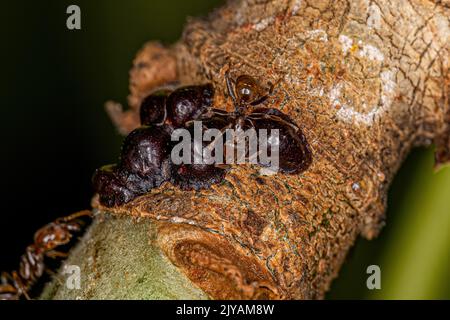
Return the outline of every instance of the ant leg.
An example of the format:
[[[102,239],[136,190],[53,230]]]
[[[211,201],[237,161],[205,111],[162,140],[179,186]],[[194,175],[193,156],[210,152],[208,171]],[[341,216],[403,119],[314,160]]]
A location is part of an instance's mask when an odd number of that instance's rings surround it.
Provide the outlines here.
[[[282,81],[283,77],[280,77],[276,82],[272,84],[270,81],[268,82],[269,86],[269,90],[268,92],[269,96],[273,94],[275,87],[277,87],[280,83]]]
[[[30,296],[28,295],[27,288],[24,284],[22,280],[16,271],[15,270],[12,274],[12,279],[13,277],[14,284],[17,289],[19,293],[19,296],[22,295],[28,300],[31,300]]]
[[[66,224],[65,225],[68,231],[73,232],[80,232],[81,230],[83,225],[84,225],[83,221],[73,221]]]
[[[274,84],[273,85],[270,81],[268,82],[269,86],[268,94],[269,96],[273,94],[275,86],[279,84],[280,80],[279,80]]]
[[[57,273],[48,268],[45,268],[45,273],[49,276],[53,278],[56,278],[57,274]]]
[[[81,217],[93,216],[90,210],[84,210],[65,217],[58,218],[56,221],[67,222],[73,221]]]
[[[291,128],[296,132],[299,130],[299,127],[298,127],[292,123],[287,121],[284,119],[276,115],[264,115],[268,118],[272,120],[279,121],[285,125]]]
[[[270,82],[268,82],[269,85],[268,94],[265,95],[250,103],[250,105],[255,106],[260,104],[266,101],[273,93],[275,88],[279,83],[282,80],[280,79],[274,84],[273,84]]]
[[[10,300],[8,301],[15,300],[19,300],[20,296],[19,293],[16,288],[12,285],[8,283],[4,283],[6,284],[0,284],[0,301],[5,300]]]
[[[255,106],[261,104],[267,100],[268,99],[270,95],[265,95],[261,97],[254,101],[250,103],[251,106]]]
[[[67,222],[75,220],[81,217],[85,217],[89,216],[90,217],[92,216],[92,212],[89,210],[85,210],[73,214],[66,217],[62,217],[57,219],[56,222]]]
[[[0,284],[2,285],[6,285],[8,283],[8,279],[10,278],[9,274],[5,272],[2,272],[0,275]]]
[[[68,257],[68,253],[63,252],[54,250],[50,251],[44,254],[49,258],[54,259],[60,258],[64,259]]]
[[[217,168],[224,170],[227,170],[231,168],[231,165],[225,164],[215,164],[214,166]]]
[[[19,300],[20,296],[19,290],[18,289],[16,283],[10,273],[4,272],[2,272],[0,276],[0,300]]]
[[[47,268],[46,267],[45,272],[53,279],[51,280],[55,280],[57,281],[59,285],[63,285],[63,282],[59,277],[57,273]]]
[[[261,119],[269,119],[275,121],[281,122],[282,124],[292,128],[296,133],[299,129],[300,128],[293,123],[292,123],[279,116],[274,114],[258,113],[252,113],[248,118],[256,120]]]
[[[213,108],[206,111],[206,112],[200,115],[198,119],[194,120],[189,120],[191,121],[186,122],[186,126],[188,126],[192,124],[195,121],[207,120],[217,115],[218,116],[228,116],[229,114],[229,113],[225,111],[220,109]]]
[[[57,281],[60,284],[58,285],[63,285],[63,283],[60,278],[59,278],[57,273],[48,268],[46,268],[45,271],[52,279]]]
[[[206,150],[210,153],[215,148],[218,143],[222,143],[225,147],[226,143],[225,141],[225,144],[223,140],[226,130],[231,128],[232,126],[232,124],[230,124],[220,130],[220,134],[210,143],[203,149]],[[215,166],[219,168],[227,168],[230,166],[226,166],[225,164],[218,164],[214,163]]]

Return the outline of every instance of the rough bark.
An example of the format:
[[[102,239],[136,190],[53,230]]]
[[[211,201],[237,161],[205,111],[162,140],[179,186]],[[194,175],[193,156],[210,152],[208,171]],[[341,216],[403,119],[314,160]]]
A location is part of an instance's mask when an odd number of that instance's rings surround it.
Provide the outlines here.
[[[124,219],[148,219],[154,228],[154,243],[183,274],[212,298],[274,298],[311,299],[322,298],[336,276],[349,249],[360,234],[369,239],[377,236],[384,224],[387,190],[403,159],[414,146],[436,144],[437,166],[450,161],[449,51],[450,35],[450,10],[448,1],[404,0],[356,0],[350,1],[302,0],[232,1],[205,19],[190,21],[180,42],[167,49],[153,43],[149,44],[138,54],[131,72],[129,110],[123,114],[119,105],[109,104],[108,111],[124,134],[138,125],[137,111],[141,99],[156,87],[172,82],[183,84],[213,82],[217,89],[215,107],[231,110],[232,105],[225,93],[224,72],[230,68],[231,75],[250,74],[264,83],[279,82],[268,104],[285,112],[301,127],[313,150],[313,165],[301,175],[262,176],[256,168],[249,166],[234,167],[223,183],[208,190],[187,192],[165,185],[122,207],[110,210],[102,207],[94,200],[93,205],[101,212],[109,212]],[[146,294],[134,294],[135,283],[124,285],[119,295],[93,280],[83,290],[82,297],[89,298],[88,289],[99,293],[93,296],[113,298],[130,297],[147,298]],[[109,228],[111,235],[103,240],[101,228],[97,227],[83,242],[96,241],[114,253],[118,244],[110,239],[126,237],[122,228]],[[106,273],[128,270],[129,262],[121,259],[102,267]],[[92,254],[87,250],[73,260],[85,265]],[[55,298],[72,297],[63,287],[56,291]],[[134,251],[140,255],[147,249]]]

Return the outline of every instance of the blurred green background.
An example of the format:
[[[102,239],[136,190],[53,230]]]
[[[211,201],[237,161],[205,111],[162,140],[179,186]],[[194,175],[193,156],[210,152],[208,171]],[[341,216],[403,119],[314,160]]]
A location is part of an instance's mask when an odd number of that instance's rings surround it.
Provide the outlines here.
[[[104,164],[116,162],[121,140],[104,112],[103,105],[106,100],[112,99],[126,104],[128,92],[128,73],[133,57],[146,41],[156,39],[166,43],[174,42],[179,38],[187,16],[204,15],[222,2],[218,0],[131,0],[126,2],[106,0],[86,1],[45,0],[32,2],[5,2],[0,13],[0,34],[2,39],[0,88],[3,149],[0,165],[2,172],[1,196],[2,212],[0,239],[0,270],[15,268],[20,254],[29,242],[35,229],[54,218],[89,206],[91,194],[90,177],[94,169]],[[359,240],[350,253],[338,279],[334,282],[328,298],[335,299],[391,298],[396,299],[450,299],[450,168],[434,174],[432,170],[432,148],[414,151],[403,166],[390,191],[387,224],[379,238],[373,241]],[[72,4],[80,5],[82,13],[82,31],[70,31],[66,29],[66,8]],[[366,267],[373,264],[380,265],[382,274],[382,290],[369,291],[366,286]]]

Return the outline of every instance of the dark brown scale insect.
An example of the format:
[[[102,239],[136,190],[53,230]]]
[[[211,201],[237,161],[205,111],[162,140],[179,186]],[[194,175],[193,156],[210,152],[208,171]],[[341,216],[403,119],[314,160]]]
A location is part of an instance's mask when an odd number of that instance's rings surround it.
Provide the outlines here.
[[[141,124],[146,126],[155,125],[160,125],[164,123],[167,117],[166,101],[168,96],[171,92],[170,90],[161,90],[153,93],[144,99],[141,105],[140,110],[140,116]]]
[[[167,122],[176,128],[181,128],[189,121],[197,119],[200,115],[208,110],[212,104],[214,96],[214,88],[210,83],[205,85],[197,86],[189,86],[180,88],[172,92],[167,99]]]
[[[158,186],[168,179],[166,177],[170,172],[168,167],[164,173],[165,178],[160,177],[156,178],[152,177],[151,178],[147,177],[143,178],[136,174],[130,173],[124,170],[117,170],[117,174],[121,181],[126,186],[127,190],[136,196],[139,196]],[[171,164],[167,163],[168,166]]]
[[[214,164],[195,164],[194,161],[195,146],[193,138],[191,141],[191,157],[192,163],[188,164],[172,164],[171,173],[171,178],[170,180],[172,184],[184,190],[197,190],[209,188],[212,185],[221,182],[225,176],[226,170],[217,166]],[[219,116],[215,116],[203,121],[202,120],[203,130],[208,129],[215,128],[217,129],[227,125],[226,118],[220,118]],[[188,124],[186,129],[191,133],[191,137],[194,138],[194,132],[193,123],[188,123]],[[209,142],[202,141],[202,150],[215,141]],[[212,157],[216,156],[215,155],[212,149]],[[217,142],[223,144],[223,140]]]
[[[84,223],[81,218],[91,216],[91,211],[84,211],[62,218],[60,218],[38,230],[34,236],[34,243],[26,248],[25,254],[21,257],[18,271],[14,271],[10,274],[6,273],[2,273],[0,281],[0,300],[17,300],[24,296],[28,299],[30,299],[28,292],[31,288],[42,276],[46,268],[44,261],[46,257],[52,258],[65,257],[65,253],[55,250],[59,247],[66,245],[72,240],[74,233],[80,232]]]
[[[135,130],[126,138],[123,144],[120,163],[120,169],[143,177],[153,179],[156,186],[165,180],[164,164],[170,154],[171,139],[167,129],[163,126],[154,126],[152,127],[142,127]]]
[[[106,206],[111,207],[118,206],[129,202],[139,195],[131,190],[128,185],[123,181],[121,173],[117,168],[117,165],[108,165],[96,170],[92,179],[93,185],[94,190],[99,194],[99,199],[100,203]]]
[[[93,186],[95,191],[99,193],[100,203],[109,207],[118,206],[129,202],[136,197],[146,193],[153,188],[160,186],[163,182],[168,180],[170,176],[170,160],[168,159],[170,154],[170,139],[169,130],[165,125],[148,127],[146,126],[134,130],[124,141],[119,165],[113,165],[104,167],[96,171],[93,178]]]
[[[211,106],[214,93],[212,85],[182,87],[172,92],[165,90],[156,92],[144,99],[140,109],[141,123],[150,127],[144,126],[133,131],[124,141],[119,165],[103,167],[95,172],[93,179],[94,190],[99,194],[100,203],[109,207],[122,205],[158,186],[165,181],[170,179],[174,183],[179,180],[171,176],[179,170],[172,169],[169,157],[171,150],[170,132],[175,128],[184,127],[186,123],[199,117]],[[189,188],[189,180],[193,186],[202,186],[207,184],[205,171],[207,168],[198,166],[194,167],[189,166],[184,174],[179,175],[181,184],[185,188]],[[194,171],[199,178],[194,182]],[[200,180],[205,180],[205,184],[201,184]],[[219,174],[214,169],[215,176]]]
[[[164,181],[160,176],[156,179],[153,177],[142,177],[136,174],[128,172],[120,168],[116,165],[109,165],[101,168],[96,171],[93,177],[93,185],[94,189],[99,195],[99,199],[100,203],[108,207],[120,206],[131,201],[137,197],[144,194],[162,183]],[[167,170],[167,175],[171,173],[168,168]]]
[[[260,129],[267,129],[267,148],[268,156],[271,156],[271,149],[273,145],[277,144],[279,155],[279,167],[282,172],[292,174],[302,172],[308,168],[312,161],[310,149],[302,132],[295,126],[288,123],[281,119],[267,118],[267,114],[250,114],[247,120],[251,121],[258,135]],[[273,131],[274,129],[278,129],[278,137],[274,138]],[[261,161],[258,162],[263,165]]]
[[[179,165],[174,165],[172,168],[172,173],[171,182],[178,187],[183,190],[196,190],[205,189],[211,187],[211,185],[219,183],[223,180],[225,176],[226,170],[220,168],[213,165],[199,164],[183,164]]]

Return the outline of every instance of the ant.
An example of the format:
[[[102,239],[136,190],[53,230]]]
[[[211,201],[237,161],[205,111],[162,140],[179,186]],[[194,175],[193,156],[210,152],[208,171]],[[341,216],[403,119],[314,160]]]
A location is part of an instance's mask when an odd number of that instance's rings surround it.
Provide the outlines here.
[[[43,227],[36,232],[34,236],[34,243],[28,246],[21,257],[18,271],[14,271],[10,273],[3,272],[0,277],[0,300],[18,300],[23,296],[30,301],[30,297],[28,293],[31,288],[43,274],[45,270],[45,266],[44,261],[45,257],[52,258],[65,257],[68,255],[55,249],[69,243],[73,237],[73,233],[77,233],[81,231],[85,221],[80,220],[83,217],[91,217],[91,211],[85,210],[66,217],[59,218]]]
[[[236,123],[242,129],[247,119],[251,123],[251,127],[255,127],[254,123],[250,120],[270,119],[280,123],[280,125],[289,126],[297,131],[298,127],[290,120],[288,116],[277,109],[271,108],[255,107],[266,102],[270,96],[272,96],[276,85],[279,81],[275,85],[268,81],[269,87],[264,89],[257,80],[251,76],[247,75],[240,75],[234,80],[230,77],[229,70],[225,73],[225,77],[228,94],[232,99],[235,109],[233,113],[237,120]]]
[[[305,137],[299,127],[292,121],[288,115],[275,108],[258,107],[267,101],[274,91],[275,85],[270,83],[268,88],[264,88],[254,77],[247,75],[240,75],[234,80],[230,77],[229,70],[225,74],[225,78],[228,94],[232,99],[234,106],[234,112],[228,113],[224,111],[216,109],[211,109],[205,113],[203,119],[212,119],[217,122],[216,118],[222,118],[228,125],[220,129],[223,134],[227,129],[232,128],[239,130],[255,129],[257,133],[259,129],[274,130],[278,130],[279,136],[272,136],[272,131],[268,138],[267,143],[269,148],[273,145],[277,147],[280,153],[280,165],[279,170],[283,173],[288,173],[290,174],[299,173],[307,169],[311,163],[312,159],[311,151]],[[246,154],[250,158],[258,157],[258,152],[255,154]],[[213,141],[208,148],[214,148],[214,142]]]
[[[232,99],[234,103],[236,113],[242,113],[249,109],[249,106],[256,106],[265,102],[273,93],[275,86],[269,82],[269,88],[265,94],[263,91],[263,89],[259,83],[252,77],[248,75],[241,75],[235,80],[232,79],[229,74],[229,71],[226,71],[225,77],[227,88],[228,93]]]
[[[233,102],[234,107],[234,111],[230,113],[219,109],[212,108],[205,112],[200,119],[208,119],[215,116],[231,118],[234,126],[238,129],[243,129],[247,120],[250,122],[250,127],[254,129],[255,125],[252,120],[256,121],[262,119],[270,119],[277,122],[285,126],[289,126],[297,131],[298,127],[290,120],[288,116],[277,109],[271,108],[255,107],[264,103],[273,95],[276,84],[268,83],[269,87],[265,88],[254,78],[249,75],[239,75],[236,79],[232,79],[228,69],[225,74],[225,78],[227,91]]]

